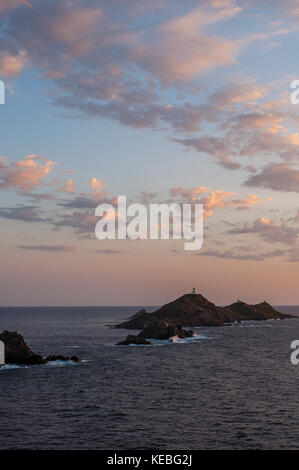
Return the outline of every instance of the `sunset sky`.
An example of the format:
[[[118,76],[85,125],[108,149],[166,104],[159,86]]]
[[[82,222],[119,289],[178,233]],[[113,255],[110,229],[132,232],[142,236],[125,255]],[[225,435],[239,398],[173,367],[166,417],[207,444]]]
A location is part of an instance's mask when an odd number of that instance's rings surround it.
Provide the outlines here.
[[[0,77],[6,85],[6,104],[0,106],[0,187],[1,193],[0,212],[1,236],[0,305],[160,305],[190,290],[195,285],[204,296],[219,304],[227,304],[239,298],[249,302],[269,301],[274,304],[299,304],[298,194],[299,190],[299,106],[290,103],[291,81],[298,79],[299,0],[274,1],[184,0],[0,0]],[[199,202],[204,204],[204,247],[199,251],[184,251],[184,241],[114,240],[99,241],[94,235],[95,223],[94,208],[101,202],[113,202],[117,195],[126,195],[131,202]]]

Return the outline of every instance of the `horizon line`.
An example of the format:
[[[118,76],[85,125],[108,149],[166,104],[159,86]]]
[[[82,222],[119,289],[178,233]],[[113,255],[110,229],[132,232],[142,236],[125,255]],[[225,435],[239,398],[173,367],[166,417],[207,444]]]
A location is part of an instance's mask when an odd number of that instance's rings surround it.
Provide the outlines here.
[[[0,308],[82,308],[80,307],[89,308],[111,308],[128,307],[133,308],[138,307],[159,307],[162,305],[148,305],[140,304],[138,305],[0,305]],[[297,304],[292,304],[276,303],[272,306],[281,307],[298,307],[299,303]],[[219,304],[217,305],[223,308],[231,304]],[[257,305],[255,304],[248,304],[251,305]]]

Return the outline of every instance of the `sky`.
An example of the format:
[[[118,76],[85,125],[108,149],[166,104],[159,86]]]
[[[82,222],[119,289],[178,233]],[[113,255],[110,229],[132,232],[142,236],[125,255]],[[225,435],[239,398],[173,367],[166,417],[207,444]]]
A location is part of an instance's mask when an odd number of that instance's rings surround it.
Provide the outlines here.
[[[0,106],[0,264],[0,306],[81,305],[160,305],[196,288],[206,297],[217,304],[228,304],[239,298],[252,304],[265,300],[277,305],[299,304],[298,194],[299,190],[299,106],[291,103],[291,81],[298,79],[299,0],[273,1],[179,0],[0,0],[0,77],[6,88],[5,104]],[[102,202],[114,204],[118,195],[127,195],[127,201],[148,204],[158,202],[201,203],[204,208],[204,244],[200,251],[184,251],[184,240],[98,240],[95,235],[95,207]]]

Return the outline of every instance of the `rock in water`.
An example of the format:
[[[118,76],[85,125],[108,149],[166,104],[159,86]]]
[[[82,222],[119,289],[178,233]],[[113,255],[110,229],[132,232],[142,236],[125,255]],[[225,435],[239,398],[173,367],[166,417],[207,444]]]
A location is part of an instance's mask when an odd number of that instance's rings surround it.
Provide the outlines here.
[[[128,335],[126,339],[123,341],[117,344],[118,345],[128,345],[132,344],[137,345],[151,345],[151,343],[145,339],[140,337],[139,335],[135,336],[136,335]]]
[[[5,330],[0,336],[0,340],[4,342],[5,348],[5,362],[8,363],[27,365],[45,364],[47,361],[41,356],[34,353],[27,345],[24,340],[23,336],[16,332],[12,332]]]
[[[24,339],[22,335],[17,332],[12,332],[5,330],[0,335],[0,340],[4,342],[5,348],[5,362],[8,364],[32,365],[45,364],[50,361],[54,361],[58,360],[62,361],[66,361],[70,360],[76,362],[80,362],[80,359],[76,356],[72,356],[71,358],[60,355],[49,355],[46,359],[41,356],[36,354],[29,348]]]
[[[148,345],[152,344],[147,339],[157,339],[166,340],[174,336],[181,338],[193,337],[194,332],[190,330],[185,330],[179,325],[170,320],[155,319],[151,322],[137,335],[128,335],[126,339],[117,345],[128,345],[132,344],[139,345]]]
[[[46,362],[61,361],[67,361],[80,362],[80,359],[76,356],[71,356],[71,357],[60,355],[50,355],[46,357]]]
[[[147,325],[143,330],[138,336],[141,338],[165,339],[169,339],[170,337],[177,336],[180,338],[185,338],[193,336],[194,332],[189,330],[189,331],[185,330],[179,325],[172,321],[167,319],[164,320],[160,319],[156,319]]]

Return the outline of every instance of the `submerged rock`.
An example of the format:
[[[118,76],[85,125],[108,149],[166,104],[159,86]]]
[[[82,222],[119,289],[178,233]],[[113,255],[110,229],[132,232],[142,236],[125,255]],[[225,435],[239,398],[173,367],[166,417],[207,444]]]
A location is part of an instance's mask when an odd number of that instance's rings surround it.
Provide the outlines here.
[[[126,339],[123,341],[117,344],[118,345],[128,345],[132,344],[139,345],[151,345],[151,343],[145,339],[140,337],[139,335],[128,335]]]
[[[28,365],[32,365],[45,364],[50,361],[55,361],[57,360],[66,361],[70,360],[75,362],[79,362],[81,360],[76,356],[72,356],[71,358],[60,355],[51,355],[46,358],[44,358],[40,355],[35,354],[28,346],[25,341],[22,335],[15,331],[13,332],[5,330],[0,335],[0,340],[4,342],[5,348],[5,363],[10,364]]]
[[[77,356],[73,356],[69,357],[70,356],[56,355],[49,355],[46,359],[47,362],[58,361],[67,361],[80,362],[81,360]]]

